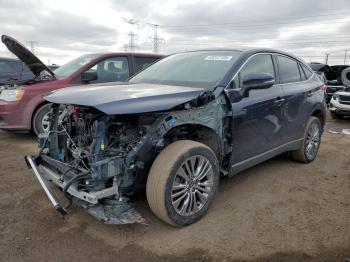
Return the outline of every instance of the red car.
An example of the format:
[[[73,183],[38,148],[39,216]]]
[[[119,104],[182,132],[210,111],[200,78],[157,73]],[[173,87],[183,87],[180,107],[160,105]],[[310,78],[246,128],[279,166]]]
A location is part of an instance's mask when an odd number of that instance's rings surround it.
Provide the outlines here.
[[[0,129],[9,130],[32,130],[37,134],[44,132],[48,130],[49,122],[50,104],[43,100],[42,96],[50,91],[71,86],[93,83],[99,83],[121,81],[125,81],[130,77],[157,60],[163,57],[162,55],[142,53],[127,53],[123,52],[99,54],[88,54],[77,58],[60,67],[53,72],[31,52],[16,40],[3,34],[2,41],[6,47],[30,68],[34,75],[34,78],[20,84],[4,86],[0,87]]]

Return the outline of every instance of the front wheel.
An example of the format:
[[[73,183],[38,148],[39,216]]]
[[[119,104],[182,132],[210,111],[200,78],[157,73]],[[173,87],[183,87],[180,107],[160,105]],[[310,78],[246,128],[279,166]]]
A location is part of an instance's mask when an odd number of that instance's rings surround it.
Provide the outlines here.
[[[320,146],[321,140],[321,135],[322,131],[321,124],[320,120],[316,117],[311,116],[306,127],[303,140],[302,145],[298,150],[292,152],[291,157],[292,155],[292,158],[298,161],[306,163],[312,162],[316,157]]]
[[[182,140],[173,143],[166,147],[157,157],[151,167],[147,181],[146,192],[149,205],[154,214],[163,221],[174,226],[184,226],[194,223],[206,214],[213,200],[218,188],[219,178],[219,168],[217,159],[214,152],[210,148],[203,144],[194,141],[186,140]]]
[[[48,132],[49,130],[50,120],[50,116],[51,104],[46,104],[42,106],[36,111],[36,112],[33,118],[33,122],[32,124],[33,130],[35,133],[37,135],[41,133]]]

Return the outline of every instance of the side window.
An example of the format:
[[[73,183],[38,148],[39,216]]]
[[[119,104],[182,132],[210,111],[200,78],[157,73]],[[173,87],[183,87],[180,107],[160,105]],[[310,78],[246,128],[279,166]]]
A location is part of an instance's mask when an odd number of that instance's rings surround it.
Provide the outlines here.
[[[298,64],[295,60],[288,58],[284,56],[277,56],[278,68],[279,68],[280,84],[297,82],[301,81],[301,77],[299,69]]]
[[[128,61],[127,57],[113,57],[115,58],[110,58],[103,60],[91,67],[88,71],[96,72],[97,74],[97,80],[90,83],[101,83],[119,81],[126,81],[129,77],[130,76],[129,72],[129,68]]]
[[[243,80],[245,76],[251,73],[268,73],[274,76],[275,78],[275,72],[273,64],[271,55],[265,54],[260,54],[262,55],[257,55],[251,58],[244,66],[236,76],[234,80],[230,83],[230,88],[232,89],[237,88],[241,88],[242,86]]]
[[[313,71],[312,73],[309,68],[308,68],[303,64],[301,64],[301,65],[303,69],[307,79],[308,79],[313,75]]]
[[[0,61],[0,73],[10,73],[14,71],[11,67],[8,62],[4,61]]]
[[[135,65],[135,74],[149,66],[151,64],[158,60],[160,58],[144,57],[134,57]]]
[[[299,71],[301,76],[301,80],[304,81],[306,80],[306,76],[302,67],[300,63],[298,64],[299,68]]]

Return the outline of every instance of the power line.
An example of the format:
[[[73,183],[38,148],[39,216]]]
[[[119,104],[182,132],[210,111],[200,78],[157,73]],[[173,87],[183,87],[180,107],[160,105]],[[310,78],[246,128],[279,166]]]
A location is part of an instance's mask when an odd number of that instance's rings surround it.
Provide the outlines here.
[[[340,40],[320,41],[312,41],[292,42],[283,42],[276,40],[276,45],[296,45],[315,44],[325,44],[340,43],[349,44],[349,41],[347,40]],[[181,45],[192,45],[194,46],[199,45],[216,44],[220,44],[221,41],[211,42],[203,40],[201,43],[181,43]],[[227,42],[222,42],[225,43],[234,44],[238,44],[242,45],[242,42],[238,40],[237,41]],[[180,45],[177,43],[173,43],[169,42],[168,45]],[[255,39],[258,40],[260,39]]]
[[[260,40],[258,41],[271,40],[281,42],[290,41],[290,39],[286,39],[268,38],[261,37],[257,38],[258,37],[250,37],[246,38],[230,39],[214,40],[209,41],[201,39],[193,39],[192,41],[184,40],[175,40],[177,39],[171,40],[173,39],[168,40],[169,42],[184,43],[196,43],[196,41],[205,42],[215,42],[215,43],[219,42],[223,43],[224,42],[230,43],[237,42],[245,40]],[[347,36],[336,34],[333,35],[329,35],[321,37],[322,36],[312,36],[312,40],[328,40],[333,38],[338,39],[340,39],[350,43],[350,36]],[[306,38],[300,38],[294,40],[296,41],[301,41],[310,40],[310,37]]]
[[[212,24],[193,24],[173,25],[163,25],[163,27],[168,28],[188,27],[217,26],[230,25],[245,24],[260,23],[281,21],[296,20],[300,20],[318,17],[327,17],[336,15],[345,16],[350,15],[347,13],[334,13],[332,14],[326,14],[311,16],[299,17],[285,18],[281,20],[282,19],[259,20],[252,21],[252,20],[244,20],[233,22],[222,23]],[[343,16],[342,18],[338,18],[340,19],[344,19]]]
[[[328,27],[330,25],[334,25],[343,24],[344,22],[344,18],[340,18],[342,19],[320,20],[298,21],[294,22],[290,22],[270,23],[268,24],[260,23],[256,25],[229,25],[223,26],[210,25],[203,27],[197,28],[199,27],[173,28],[175,29],[170,28],[166,29],[170,32],[176,32],[193,31],[193,30],[197,31],[208,30],[208,29],[215,30],[223,30],[232,29],[247,30],[264,29],[278,26],[283,27],[296,27],[296,26],[300,27],[304,26],[304,27],[312,25],[316,23],[327,23]]]
[[[167,31],[171,34],[179,33],[184,35],[185,34],[189,34],[206,35],[204,36],[213,35],[221,35],[219,34],[225,35],[240,34],[251,33],[249,34],[255,33],[253,34],[259,33],[270,34],[274,32],[276,32],[280,33],[281,31],[285,33],[295,33],[309,31],[311,30],[306,27],[312,26],[308,24],[309,25],[302,25],[295,28],[277,27],[269,28],[267,32],[266,30],[266,26],[260,27],[262,28],[257,27],[251,28],[220,28],[212,29],[202,28],[202,30],[193,28],[194,29],[189,29],[178,31]],[[323,27],[319,25],[316,26],[318,26],[317,30],[322,31]],[[331,27],[328,23],[327,28]]]

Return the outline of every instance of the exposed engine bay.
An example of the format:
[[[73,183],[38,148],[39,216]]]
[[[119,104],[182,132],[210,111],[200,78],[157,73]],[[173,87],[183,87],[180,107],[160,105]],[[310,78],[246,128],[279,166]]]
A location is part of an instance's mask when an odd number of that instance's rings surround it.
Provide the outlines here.
[[[103,221],[112,224],[141,223],[145,221],[135,209],[130,206],[129,201],[133,194],[145,188],[149,171],[154,159],[163,148],[174,141],[184,139],[206,140],[207,145],[212,144],[220,157],[230,150],[229,143],[210,139],[214,134],[203,129],[204,125],[222,135],[229,122],[216,120],[230,115],[225,110],[226,106],[224,96],[222,98],[208,102],[207,106],[198,107],[198,103],[191,103],[185,104],[173,111],[163,112],[153,112],[137,114],[118,114],[108,115],[93,107],[53,104],[50,115],[50,131],[38,135],[40,151],[37,157],[26,157],[26,162],[33,170],[48,196],[54,206],[62,215],[67,214],[66,210],[73,202],[87,210],[90,214]],[[66,207],[60,205],[55,199],[49,186],[44,180],[50,181],[57,185],[69,201]],[[187,111],[191,109],[191,115]]]
[[[96,207],[102,201],[112,203],[114,209],[116,203],[123,209],[127,209],[130,214],[130,208],[125,201],[128,195],[135,192],[135,187],[136,169],[144,169],[144,162],[138,161],[134,156],[134,152],[147,132],[155,121],[154,115],[145,115],[141,116],[133,115],[109,116],[91,108],[55,105],[51,113],[51,129],[49,133],[40,134],[38,138],[41,149],[40,159],[35,160],[41,164],[40,168],[45,169],[46,173],[55,173],[58,179],[48,179],[58,183],[67,198],[71,200],[75,200],[84,207],[93,210],[95,216],[110,223],[119,222],[105,214],[97,214]],[[87,201],[87,203],[79,203],[79,199]],[[105,213],[105,204],[100,212]],[[142,222],[137,216],[137,222]],[[123,217],[123,223],[128,222]],[[136,222],[132,218],[130,222]],[[134,211],[131,211],[135,217]]]

